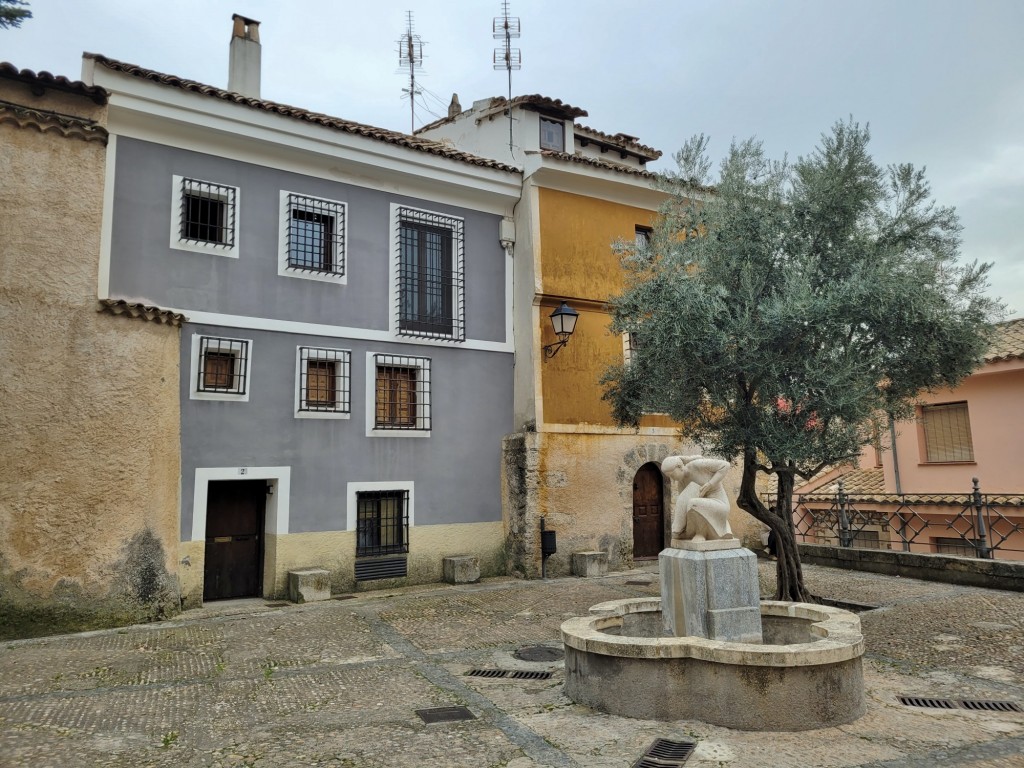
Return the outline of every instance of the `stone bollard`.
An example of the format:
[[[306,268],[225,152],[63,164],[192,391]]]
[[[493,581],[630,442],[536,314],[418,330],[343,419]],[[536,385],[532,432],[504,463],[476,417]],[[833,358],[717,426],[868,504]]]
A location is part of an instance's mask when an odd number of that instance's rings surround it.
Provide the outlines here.
[[[330,599],[330,574],[328,570],[311,568],[288,572],[288,598],[291,602],[303,603]]]
[[[443,558],[443,580],[450,584],[471,583],[479,581],[480,573],[479,558],[471,555],[454,555]]]
[[[571,571],[573,575],[580,577],[598,577],[607,575],[608,561],[608,556],[606,552],[602,551],[584,551],[572,553],[571,558]]]

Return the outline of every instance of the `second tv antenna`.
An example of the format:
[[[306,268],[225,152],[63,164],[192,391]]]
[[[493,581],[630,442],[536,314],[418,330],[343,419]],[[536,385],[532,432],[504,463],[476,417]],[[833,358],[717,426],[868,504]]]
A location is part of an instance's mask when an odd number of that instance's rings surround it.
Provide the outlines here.
[[[399,46],[399,64],[400,68],[409,70],[409,87],[401,89],[403,94],[407,94],[410,100],[411,118],[410,134],[415,131],[415,97],[421,93],[416,84],[416,69],[422,67],[423,59],[423,44],[419,36],[414,33],[413,16],[412,11],[407,11],[407,26],[406,30],[398,42]]]
[[[511,103],[512,99],[511,74],[513,70],[520,70],[522,62],[520,48],[512,48],[511,41],[520,37],[520,19],[509,15],[509,0],[503,0],[502,5],[502,15],[494,18],[493,23],[493,38],[504,40],[504,45],[494,49],[493,64],[495,70],[507,69],[508,75],[508,106],[509,128],[509,150],[513,153],[513,127]]]

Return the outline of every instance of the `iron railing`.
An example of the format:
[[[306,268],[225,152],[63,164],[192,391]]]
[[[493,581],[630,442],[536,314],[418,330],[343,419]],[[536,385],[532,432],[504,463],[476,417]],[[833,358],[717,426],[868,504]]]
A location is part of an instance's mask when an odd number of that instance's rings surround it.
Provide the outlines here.
[[[1024,536],[1014,536],[1024,533],[1024,494],[983,494],[975,477],[971,492],[960,494],[847,494],[840,480],[835,494],[795,495],[793,502],[793,521],[797,541],[851,548],[899,549],[909,552],[949,554],[988,559],[1024,559]],[[775,494],[765,494],[765,502],[770,505],[776,502]]]

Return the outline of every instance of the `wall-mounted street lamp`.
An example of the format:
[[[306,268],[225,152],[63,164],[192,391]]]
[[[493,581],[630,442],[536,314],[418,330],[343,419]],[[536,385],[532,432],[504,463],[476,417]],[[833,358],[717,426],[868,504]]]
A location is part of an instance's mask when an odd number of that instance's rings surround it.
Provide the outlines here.
[[[567,344],[569,337],[573,334],[578,317],[578,313],[563,301],[550,315],[551,322],[558,341],[543,347],[546,359],[554,356],[561,348]]]

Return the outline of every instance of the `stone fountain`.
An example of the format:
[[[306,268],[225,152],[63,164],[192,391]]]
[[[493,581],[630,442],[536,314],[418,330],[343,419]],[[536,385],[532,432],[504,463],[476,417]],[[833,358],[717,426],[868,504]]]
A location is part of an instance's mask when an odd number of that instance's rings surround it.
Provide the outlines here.
[[[607,713],[645,719],[670,720],[692,719],[743,730],[806,730],[853,722],[865,712],[862,664],[864,646],[858,617],[848,611],[807,603],[760,601],[756,556],[735,539],[728,524],[729,503],[721,484],[730,464],[698,456],[672,456],[663,461],[662,471],[682,486],[673,514],[671,546],[659,554],[661,597],[614,600],[591,607],[590,616],[570,619],[560,627],[565,648],[566,694],[575,701]]]

